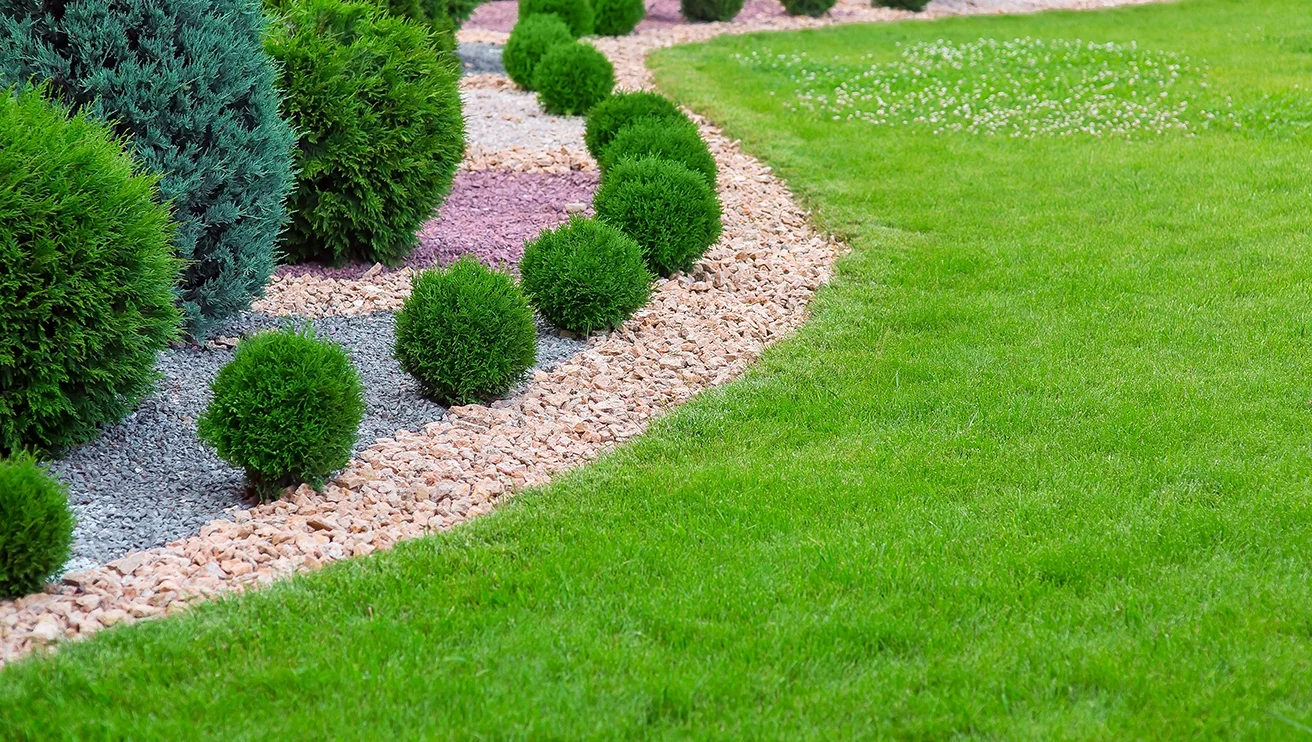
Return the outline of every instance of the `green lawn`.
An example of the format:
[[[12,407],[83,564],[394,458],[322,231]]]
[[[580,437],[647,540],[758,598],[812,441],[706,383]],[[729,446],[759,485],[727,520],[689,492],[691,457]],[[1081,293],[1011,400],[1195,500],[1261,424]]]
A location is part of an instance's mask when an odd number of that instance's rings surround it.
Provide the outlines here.
[[[181,617],[119,630],[0,672],[0,738],[144,739],[633,738],[829,739],[874,736],[1043,738],[1290,737],[1312,734],[1312,248],[1312,103],[1312,16],[1302,0],[1191,0],[1111,12],[917,22],[736,38],[665,52],[654,61],[661,84],[767,160],[853,249],[807,327],[731,387],[703,395],[625,449],[474,524]],[[1128,42],[1190,56],[1196,66],[1175,89],[1244,126],[1122,138],[935,135],[925,126],[879,126],[790,109],[797,72],[743,64],[737,54],[806,52],[833,76],[897,58],[896,42],[1026,37]]]

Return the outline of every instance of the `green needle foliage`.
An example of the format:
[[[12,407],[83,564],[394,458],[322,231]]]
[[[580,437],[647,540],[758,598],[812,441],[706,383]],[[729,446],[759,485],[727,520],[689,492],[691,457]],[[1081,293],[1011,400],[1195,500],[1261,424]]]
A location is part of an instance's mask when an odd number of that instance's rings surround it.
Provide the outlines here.
[[[396,318],[395,354],[402,368],[419,380],[428,396],[443,404],[458,405],[482,402],[503,395],[520,381],[536,360],[537,342],[533,313],[520,289],[509,275],[487,268],[472,257],[465,257],[443,270],[426,270],[414,279],[412,291]]]
[[[260,44],[266,21],[256,0],[0,0],[0,87],[32,78],[52,81],[54,94],[64,103],[113,123],[119,133],[131,136],[133,153],[146,168],[161,175],[159,190],[178,223],[174,238],[176,255],[184,261],[179,297],[190,334],[203,338],[214,323],[245,309],[262,291],[275,265],[275,241],[286,220],[284,201],[292,185],[291,158],[294,137],[279,115],[273,67]]]
[[[829,11],[835,4],[837,0],[782,0],[785,11],[791,15],[797,16],[804,15],[817,18]],[[900,0],[898,1],[920,2],[920,0]]]
[[[726,22],[733,20],[742,9],[745,0],[680,0],[680,9],[683,16],[690,21],[711,22],[715,21]]]
[[[319,261],[338,266],[352,259],[395,265],[403,261],[417,243],[416,234],[446,197],[464,150],[464,124],[457,87],[458,71],[423,26],[392,16],[373,4],[338,0],[292,0],[281,8],[266,40],[269,53],[280,63],[285,115],[299,133],[297,185],[290,201],[293,217],[283,245],[292,262]]]
[[[647,118],[666,119],[689,125],[693,122],[671,102],[659,93],[645,91],[626,91],[613,94],[589,110],[586,118],[585,143],[594,159],[600,160],[605,149],[623,127],[640,119]]]
[[[595,0],[595,31],[598,35],[609,36],[622,36],[630,33],[646,15],[645,0]]]
[[[533,79],[539,62],[545,54],[556,46],[572,44],[575,40],[568,27],[559,17],[553,14],[534,14],[519,20],[511,32],[502,52],[503,64],[510,79],[524,89],[535,90]]]
[[[245,339],[238,345],[233,359],[220,370],[212,385],[213,398],[198,421],[198,434],[222,459],[246,472],[248,481],[262,499],[276,499],[284,488],[304,483],[320,489],[329,475],[349,463],[365,408],[362,382],[344,350],[332,342],[317,339],[308,328],[303,332],[289,330],[264,332]]]
[[[614,227],[594,220],[575,216],[565,225],[542,233],[538,238],[526,245],[520,267],[523,288],[533,306],[550,322],[558,328],[583,335],[597,329],[619,326],[648,301],[654,277],[647,268],[639,245]]]
[[[640,159],[623,161],[608,172],[593,201],[596,218],[619,229],[638,243],[649,266],[662,277],[690,269],[719,238],[721,231],[721,210],[718,196],[701,175],[690,170],[681,163],[656,157],[645,157]]]
[[[716,184],[718,169],[714,158],[695,125],[690,122],[685,125],[666,119],[644,117],[624,126],[604,148],[599,164],[603,176],[622,160],[655,156],[679,162],[695,172],[700,173],[713,188]]]
[[[611,94],[615,84],[614,67],[606,56],[587,43],[575,42],[553,46],[545,53],[534,70],[534,85],[542,108],[549,113],[560,115],[582,115]]]
[[[563,20],[569,27],[575,38],[591,35],[595,32],[595,14],[590,0],[520,0],[518,7],[518,19],[521,21],[532,15],[541,14],[554,14]]]
[[[155,176],[139,172],[120,138],[86,111],[71,115],[63,106],[45,102],[42,90],[0,91],[0,455],[28,449],[52,455],[93,438],[101,425],[118,421],[154,388],[156,355],[177,336],[180,314],[173,299],[180,263],[172,257],[172,227],[167,209],[158,203]]]
[[[69,557],[75,520],[69,507],[66,487],[44,470],[30,455],[19,455],[13,458],[0,461],[0,597],[21,596],[38,590],[46,580],[59,571]]]

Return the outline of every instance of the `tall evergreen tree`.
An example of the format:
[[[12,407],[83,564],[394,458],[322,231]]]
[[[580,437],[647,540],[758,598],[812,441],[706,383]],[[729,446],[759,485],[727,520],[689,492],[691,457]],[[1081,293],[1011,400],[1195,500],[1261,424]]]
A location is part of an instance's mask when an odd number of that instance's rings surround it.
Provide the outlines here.
[[[258,0],[0,0],[0,82],[8,84],[34,79],[52,81],[54,93],[75,111],[84,109],[111,122],[130,139],[136,155],[146,167],[160,174],[160,196],[170,202],[178,227],[175,240],[176,253],[184,262],[179,299],[191,334],[203,338],[215,322],[245,309],[262,291],[276,263],[275,241],[286,218],[284,200],[292,186],[292,132],[279,116],[274,69],[261,44],[265,20]]]

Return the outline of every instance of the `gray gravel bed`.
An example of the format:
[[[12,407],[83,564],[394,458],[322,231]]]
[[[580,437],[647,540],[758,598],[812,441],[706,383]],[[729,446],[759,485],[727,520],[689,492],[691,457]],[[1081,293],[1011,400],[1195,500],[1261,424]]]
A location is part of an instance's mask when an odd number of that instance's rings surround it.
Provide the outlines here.
[[[457,53],[462,63],[464,74],[470,74],[491,73],[504,74],[505,70],[502,61],[502,45],[482,42],[467,42],[458,44]]]
[[[76,571],[104,563],[132,551],[157,546],[194,533],[233,506],[246,504],[242,472],[227,465],[196,437],[195,422],[210,398],[209,384],[233,354],[233,349],[211,341],[208,347],[185,346],[170,349],[161,354],[157,367],[161,375],[156,392],[124,420],[103,430],[101,436],[50,465],[53,472],[70,487],[70,500],[77,518],[73,554],[65,570]],[[394,315],[384,314],[324,318],[309,322],[318,334],[346,347],[364,382],[367,409],[361,425],[357,451],[399,430],[416,430],[446,415],[443,407],[420,396],[417,381],[403,372],[392,356]],[[584,349],[586,342],[559,336],[540,322],[538,368],[550,369]],[[216,338],[237,337],[293,323],[290,319],[250,313],[215,333]]]

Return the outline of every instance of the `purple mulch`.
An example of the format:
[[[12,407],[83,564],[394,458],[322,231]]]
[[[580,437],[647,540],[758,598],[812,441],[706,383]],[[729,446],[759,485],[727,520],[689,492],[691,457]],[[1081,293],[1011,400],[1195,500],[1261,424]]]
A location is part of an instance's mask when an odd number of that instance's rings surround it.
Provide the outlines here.
[[[567,220],[566,204],[583,203],[591,214],[590,201],[599,181],[596,171],[555,174],[492,170],[457,173],[451,194],[440,208],[438,216],[426,224],[419,234],[419,243],[406,261],[407,266],[417,269],[448,264],[463,255],[472,254],[488,265],[517,265],[525,242],[533,238],[543,229],[555,226]],[[368,263],[352,263],[337,269],[311,264],[281,266],[276,275],[309,275],[349,279],[358,278],[372,266]]]
[[[463,27],[504,32],[509,32],[516,23],[518,12],[518,0],[491,0],[480,5]],[[639,25],[638,30],[667,28],[688,22],[681,17],[679,0],[647,0],[647,15]],[[778,17],[786,15],[779,0],[746,0],[743,9],[734,20],[740,22]]]

